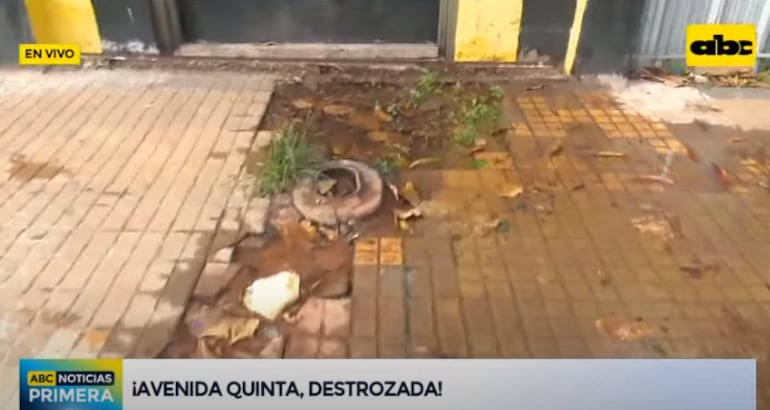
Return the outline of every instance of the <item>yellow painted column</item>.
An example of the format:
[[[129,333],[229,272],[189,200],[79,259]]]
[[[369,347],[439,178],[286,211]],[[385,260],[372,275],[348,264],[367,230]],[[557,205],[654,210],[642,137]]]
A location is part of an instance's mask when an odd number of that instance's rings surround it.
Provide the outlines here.
[[[50,44],[76,44],[80,45],[82,53],[92,53],[97,54],[102,52],[101,39],[95,14],[91,0],[25,0],[26,5],[33,33],[37,43]]]
[[[455,61],[462,62],[517,62],[523,6],[523,0],[458,0],[457,23],[455,38]]]
[[[572,74],[574,68],[581,35],[585,12],[588,4],[588,0],[577,0],[575,13],[573,23],[571,30],[564,62],[564,72],[568,75]]]

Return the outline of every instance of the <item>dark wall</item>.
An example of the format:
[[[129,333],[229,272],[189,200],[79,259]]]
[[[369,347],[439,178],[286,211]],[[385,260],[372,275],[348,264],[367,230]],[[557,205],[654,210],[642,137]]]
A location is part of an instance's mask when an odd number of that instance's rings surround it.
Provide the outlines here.
[[[201,41],[227,43],[276,42],[313,43],[362,43],[383,42],[406,43],[435,42],[437,38],[440,0],[218,0],[177,0],[185,39],[186,42]]]
[[[0,64],[9,64],[18,63],[18,48],[20,43],[27,43],[34,42],[32,33],[25,5],[23,0],[0,0]]]
[[[627,74],[632,68],[632,54],[636,48],[645,1],[637,0],[591,0],[585,13],[576,66],[576,72],[583,74],[612,73]]]
[[[106,47],[105,52],[134,52],[141,53],[153,51],[157,48],[152,22],[152,16],[150,8],[150,0],[92,0],[103,43]],[[216,4],[216,0],[210,2]]]
[[[531,59],[534,55],[532,51],[536,50],[538,56],[549,56],[552,63],[562,62],[565,56],[571,28],[573,23],[576,4],[576,0],[524,0],[523,7],[522,24],[520,38],[520,49],[524,62],[532,62]]]

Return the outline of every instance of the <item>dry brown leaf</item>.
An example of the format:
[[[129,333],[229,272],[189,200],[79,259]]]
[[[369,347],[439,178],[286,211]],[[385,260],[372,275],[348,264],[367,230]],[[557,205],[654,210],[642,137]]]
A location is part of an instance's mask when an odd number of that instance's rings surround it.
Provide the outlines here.
[[[369,139],[370,140],[374,142],[384,142],[388,140],[390,135],[388,132],[384,131],[372,131],[367,134],[367,135]]]
[[[407,181],[401,190],[401,197],[407,201],[411,205],[414,207],[418,207],[421,202],[419,195],[412,181]]]
[[[696,163],[700,163],[700,157],[698,153],[691,146],[687,144],[682,144],[685,148],[688,156],[692,161]]]
[[[714,169],[717,174],[717,176],[724,187],[728,189],[731,184],[731,178],[728,172],[718,164],[712,162],[711,164],[713,169]]]
[[[394,210],[394,214],[397,220],[407,220],[422,217],[422,212],[420,208],[415,207],[407,210]]]
[[[307,110],[312,108],[315,106],[315,102],[312,99],[308,98],[300,98],[292,101],[292,105],[296,108],[302,110]]]
[[[675,183],[672,178],[662,175],[645,174],[639,175],[636,179],[642,182],[650,182],[663,183],[671,185]]]
[[[311,236],[315,236],[318,232],[318,230],[314,224],[309,220],[302,220],[300,223],[301,228],[307,233],[311,235]]]
[[[347,119],[347,123],[351,126],[369,131],[379,131],[381,128],[381,123],[379,118],[375,115],[371,113],[367,112],[354,112],[349,115]]]
[[[400,194],[398,189],[395,185],[388,183],[387,182],[387,186],[394,196],[394,197],[396,200],[400,200],[401,199]]]
[[[349,114],[354,111],[353,107],[347,105],[339,104],[330,104],[323,107],[323,112],[329,115],[340,116]]]
[[[746,138],[740,137],[732,137],[727,140],[731,143],[741,143],[746,141]]]
[[[196,356],[203,359],[210,359],[217,358],[216,354],[209,348],[207,341],[203,339],[198,339],[196,347]]]
[[[599,277],[600,283],[602,286],[606,286],[610,284],[611,280],[609,276],[603,270],[599,269],[597,272],[597,276]]]
[[[322,195],[325,195],[332,191],[332,189],[336,186],[337,182],[337,180],[329,178],[330,179],[323,179],[318,181],[317,184],[317,188],[318,192]]]
[[[338,238],[339,234],[337,229],[330,228],[322,226],[318,228],[319,233],[325,237],[328,241],[334,241]]]
[[[623,152],[611,151],[600,151],[593,154],[598,157],[609,158],[622,158],[626,157],[626,154],[622,153]]]
[[[226,318],[203,331],[200,338],[209,337],[219,339],[227,340],[231,345],[248,338],[254,335],[258,328],[260,323],[259,319],[253,318]]]
[[[501,197],[510,198],[517,198],[522,194],[524,190],[523,186],[516,184],[506,184],[501,190],[500,195]]]
[[[440,158],[430,157],[425,157],[427,158],[422,158],[414,161],[407,167],[410,169],[414,169],[418,167],[430,165],[435,164],[440,162]]]
[[[662,334],[662,329],[640,318],[634,320],[630,320],[616,316],[609,316],[611,317],[601,318],[596,320],[595,325],[598,330],[620,341],[626,342],[631,341],[659,336]]]
[[[392,116],[387,113],[383,110],[382,109],[380,105],[379,104],[375,106],[374,111],[375,116],[381,121],[384,122],[388,122],[392,121]]]
[[[475,140],[474,146],[470,149],[470,153],[472,154],[485,150],[487,145],[487,140],[482,138]]]
[[[558,143],[550,150],[548,156],[549,158],[553,158],[562,154],[563,152],[563,145],[562,143]]]

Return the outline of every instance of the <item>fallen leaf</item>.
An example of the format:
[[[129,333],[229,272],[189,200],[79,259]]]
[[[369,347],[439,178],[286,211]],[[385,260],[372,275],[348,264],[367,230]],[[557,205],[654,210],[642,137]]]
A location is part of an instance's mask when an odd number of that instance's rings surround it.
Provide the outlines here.
[[[681,266],[679,270],[686,274],[690,277],[694,279],[700,279],[705,276],[709,276],[714,275],[718,273],[720,269],[719,263],[715,263],[707,264],[695,263],[697,264],[686,266]]]
[[[207,341],[203,339],[199,339],[196,345],[196,356],[203,359],[210,359],[217,358],[216,354],[214,353],[208,345]]]
[[[626,154],[622,153],[623,152],[611,151],[600,151],[593,154],[598,157],[609,158],[622,158],[626,157]]]
[[[643,174],[636,177],[637,180],[643,182],[650,182],[663,183],[673,185],[675,182],[669,177],[662,175]]]
[[[581,190],[586,188],[586,185],[583,183],[579,183],[571,187],[571,191],[576,191]]]
[[[330,193],[337,183],[337,180],[330,178],[326,179],[318,180],[317,185],[317,189],[320,194],[323,195]]]
[[[315,236],[318,232],[318,231],[316,227],[310,220],[301,220],[300,225],[304,231],[312,236]]]
[[[389,138],[389,133],[385,131],[372,131],[367,134],[367,135],[369,139],[370,140],[374,142],[384,142],[388,140]]]
[[[474,146],[470,149],[470,153],[473,154],[482,151],[486,149],[487,143],[486,139],[480,138],[475,141]]]
[[[729,173],[723,168],[717,164],[712,162],[711,164],[713,169],[715,170],[720,181],[725,188],[728,188],[731,184],[731,179]]]
[[[745,142],[746,140],[745,138],[741,137],[732,137],[727,140],[731,143],[738,143]]]
[[[508,127],[502,127],[494,130],[491,133],[492,136],[501,136],[505,134],[512,129]]]
[[[338,238],[339,234],[339,233],[337,229],[325,227],[322,226],[318,228],[318,230],[322,236],[323,235],[328,241],[334,241]]]
[[[559,143],[558,143],[550,150],[548,156],[549,158],[553,158],[562,154],[563,152],[563,144]]]
[[[323,107],[323,112],[329,115],[340,116],[349,114],[354,111],[353,107],[345,105],[339,104],[330,104]]]
[[[410,225],[407,221],[403,220],[399,220],[398,225],[400,230],[406,232],[412,232],[411,226]]]
[[[394,210],[394,214],[397,220],[407,220],[415,218],[418,218],[422,216],[422,212],[420,208],[416,207],[406,210]]]
[[[500,196],[507,198],[516,198],[522,194],[524,190],[523,186],[516,184],[507,184],[501,189]]]
[[[292,105],[296,108],[301,110],[305,110],[313,108],[315,104],[310,98],[300,98],[292,101]]]
[[[543,84],[538,84],[536,85],[530,86],[525,88],[525,91],[536,91],[541,90],[545,88],[545,85]]]
[[[599,269],[598,271],[597,269],[597,276],[599,277],[600,283],[602,286],[606,286],[610,284],[611,280],[609,276],[603,270]]]
[[[611,317],[601,318],[596,320],[595,325],[598,330],[620,341],[626,342],[658,336],[662,334],[662,329],[640,318],[630,320],[616,316],[609,316]]]
[[[201,338],[208,337],[226,340],[231,345],[248,338],[254,335],[260,325],[260,320],[255,318],[225,318],[216,324],[204,330],[200,336]]]
[[[379,131],[381,128],[381,123],[379,119],[376,115],[370,113],[364,112],[354,112],[348,116],[347,121],[348,124],[354,127],[363,129],[369,131]]]
[[[374,109],[374,113],[377,118],[381,121],[384,122],[388,122],[392,121],[392,116],[383,110],[379,104],[377,104]]]
[[[421,200],[417,191],[412,181],[407,181],[401,190],[401,197],[407,201],[411,205],[414,207],[418,207],[422,201]]]
[[[700,157],[698,153],[691,146],[687,144],[682,144],[685,148],[688,156],[692,161],[696,163],[700,163]]]
[[[422,158],[414,161],[407,167],[410,169],[414,169],[418,167],[425,166],[438,163],[440,162],[440,158],[430,157],[425,157],[427,158]]]
[[[390,190],[394,196],[394,197],[396,200],[400,200],[401,199],[400,194],[398,189],[395,185],[388,183],[387,184],[387,185]]]

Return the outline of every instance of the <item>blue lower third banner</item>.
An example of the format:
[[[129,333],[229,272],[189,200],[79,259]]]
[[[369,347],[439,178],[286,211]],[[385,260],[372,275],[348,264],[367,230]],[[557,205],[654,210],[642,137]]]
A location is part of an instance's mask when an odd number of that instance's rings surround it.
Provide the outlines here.
[[[756,362],[752,360],[229,360],[123,360],[119,359],[79,360],[49,360],[25,359],[20,362],[20,410],[67,409],[90,410],[162,410],[181,408],[188,410],[291,409],[328,405],[338,409],[391,409],[590,410],[752,410],[756,409]]]

